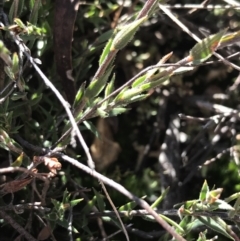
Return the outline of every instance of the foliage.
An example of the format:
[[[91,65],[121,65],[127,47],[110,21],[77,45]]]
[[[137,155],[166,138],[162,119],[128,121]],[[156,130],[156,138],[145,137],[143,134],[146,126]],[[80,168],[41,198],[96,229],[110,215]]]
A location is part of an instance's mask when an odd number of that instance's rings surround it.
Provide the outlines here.
[[[234,26],[239,25],[237,8],[208,5],[209,11],[197,0],[196,9],[186,11],[187,5],[178,12],[174,7],[175,1],[164,2],[151,0],[133,3],[129,7],[114,1],[97,1],[86,3],[63,0],[50,1],[30,0],[15,0],[4,3],[4,14],[0,10],[1,29],[0,52],[0,144],[2,161],[0,171],[2,175],[0,190],[1,199],[0,214],[2,239],[9,240],[17,239],[36,240],[85,240],[107,238],[111,240],[137,240],[144,239],[167,240],[215,240],[218,234],[221,240],[239,240],[239,179],[238,175],[239,161],[239,114],[237,106],[239,93],[238,60],[231,62],[237,51],[240,32]],[[212,33],[203,35],[200,26]],[[208,17],[199,22],[195,19],[203,15]],[[188,33],[197,43],[186,37],[184,32]],[[221,198],[223,190],[228,198]],[[11,231],[12,237],[3,235]],[[113,189],[106,190],[105,184]],[[215,51],[221,52],[224,58]]]

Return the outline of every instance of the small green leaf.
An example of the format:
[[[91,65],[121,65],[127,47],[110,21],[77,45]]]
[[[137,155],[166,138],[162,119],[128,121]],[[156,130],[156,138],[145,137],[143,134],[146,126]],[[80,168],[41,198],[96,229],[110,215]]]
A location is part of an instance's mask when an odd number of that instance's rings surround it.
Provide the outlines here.
[[[79,89],[78,90],[78,91],[75,97],[74,104],[73,103],[74,108],[78,106],[82,99],[83,98],[86,84],[86,82],[83,82]]]
[[[92,46],[92,48],[97,48],[97,47],[102,45],[103,43],[108,41],[113,35],[114,31],[115,30],[111,29],[105,32],[96,39]]]
[[[139,88],[134,88],[130,89],[126,89],[124,92],[120,92],[116,97],[114,100],[115,103],[122,102],[126,102],[130,101],[131,98],[141,93],[143,90]]]
[[[99,66],[101,66],[104,61],[105,60],[107,56],[110,51],[110,50],[113,40],[114,39],[110,38],[107,43],[105,47],[104,48],[99,60]]]
[[[129,211],[129,212],[133,210],[137,205],[136,202],[132,201],[130,202],[129,202],[124,205],[120,206],[118,210],[121,211]]]
[[[88,201],[88,202],[84,208],[83,208],[81,212],[84,216],[84,214],[89,214],[91,211],[96,202],[97,198],[95,195],[92,200]]]
[[[97,205],[100,212],[104,212],[105,208],[105,204],[103,200],[103,196],[98,193],[100,192],[98,192],[93,188],[94,193],[96,197]]]
[[[70,203],[71,207],[73,207],[77,205],[79,203],[85,199],[82,198],[80,199],[71,200]]]
[[[144,82],[146,78],[146,75],[142,75],[144,76],[141,76],[133,82],[131,86],[133,87],[137,87],[138,86]]]
[[[219,188],[212,190],[208,192],[207,197],[207,203],[211,204],[217,201],[219,198],[223,190],[223,188]]]
[[[108,97],[114,90],[114,83],[115,79],[115,75],[114,73],[110,81],[107,85],[105,89],[104,98]],[[105,101],[104,102],[102,105],[103,108],[107,108],[107,107],[109,103],[112,99],[113,98],[110,98]]]
[[[13,1],[13,2],[10,8],[9,13],[9,17],[10,23],[13,23],[13,20],[16,16],[17,18],[17,13],[16,15],[18,7],[17,2],[18,1]]]
[[[6,129],[8,125],[10,129],[12,125],[12,123],[13,111],[11,111],[7,113],[6,116],[6,120],[5,118],[6,122]]]
[[[182,206],[183,204],[185,209],[189,209],[193,206],[199,201],[197,200],[190,200],[182,203],[179,203],[174,205],[174,208],[178,208]]]
[[[210,204],[210,209],[213,210],[217,209],[228,210],[234,210],[234,208],[226,202],[223,200],[219,199],[214,202],[215,203]]]
[[[204,201],[207,199],[207,196],[209,192],[209,188],[206,180],[205,180],[199,195],[199,200],[203,202]]]
[[[157,208],[162,201],[166,196],[170,189],[170,187],[167,187],[161,195],[151,206],[152,209]]]
[[[184,231],[182,227],[174,221],[171,219],[165,216],[160,214],[161,218],[166,221],[166,222],[170,224],[174,227],[178,229],[180,232],[184,233]]]
[[[212,35],[204,39],[193,47],[190,52],[190,55],[192,59],[192,63],[194,64],[198,64],[203,62],[212,56],[213,52],[217,49],[222,38],[226,31],[227,30],[224,30],[214,35]]]
[[[236,32],[229,33],[223,36],[220,41],[220,45],[219,48],[223,48],[223,47],[231,45],[237,42],[239,42],[240,36],[240,31],[236,31]]]
[[[189,216],[185,216],[184,219],[186,219],[184,223],[185,223],[185,226],[183,227],[185,231],[185,234],[187,234],[191,231],[203,226],[204,226],[202,222],[201,221],[197,219],[193,219],[193,218]]]
[[[122,29],[118,32],[114,38],[111,46],[110,51],[117,50],[119,50],[125,47],[132,39],[134,35],[143,22],[145,22],[148,18],[148,16],[143,17],[143,18],[136,20],[133,22],[127,25],[122,27]]]
[[[230,202],[238,198],[240,194],[239,192],[237,193],[235,193],[230,196],[231,197],[225,198],[226,203],[227,202]]]
[[[24,23],[18,18],[15,18],[14,21],[20,28],[25,29],[26,29],[26,27]]]
[[[35,25],[36,24],[37,24],[39,9],[41,5],[41,0],[35,0],[34,5],[33,7],[29,18],[29,22],[30,22]]]
[[[112,65],[104,74],[103,76],[98,79],[96,79],[92,81],[91,82],[87,88],[85,92],[85,97],[91,100],[94,97],[98,96],[105,86],[108,79],[112,71],[113,67]]]
[[[113,103],[114,104],[116,103],[114,102],[118,96],[119,99],[120,97],[121,99],[121,97],[124,93],[127,89],[128,91],[128,87],[126,87],[122,89],[115,98],[114,100]]]
[[[111,222],[112,221],[112,217],[107,216],[103,216],[101,217],[103,221],[107,222]]]
[[[60,218],[62,219],[57,219],[56,222],[57,220],[57,224],[66,229],[70,228],[69,227],[69,222],[67,220]]]
[[[20,16],[21,13],[23,9],[25,2],[24,4],[24,0],[20,0],[16,1],[13,1],[9,11],[9,17],[10,23],[13,23],[13,19],[19,16]]]
[[[109,116],[109,111],[108,113],[105,109],[103,110],[102,108],[98,108],[97,111],[98,115],[103,118],[105,118]]]
[[[234,204],[234,210],[232,210],[229,212],[229,216],[232,218],[237,214],[240,204],[240,195],[236,200],[236,202]]]
[[[32,11],[33,8],[35,3],[35,0],[29,0],[28,5],[30,10]]]
[[[20,92],[24,92],[26,84],[25,86],[25,82],[22,76],[19,77],[21,78],[17,78],[16,81],[17,86]]]
[[[218,233],[219,233],[232,240],[235,240],[227,233],[226,229],[225,229],[218,223],[212,218],[210,217],[206,217],[200,216],[196,218],[198,219],[204,224],[211,229],[217,232]]]
[[[11,165],[13,167],[20,167],[22,164],[24,154],[23,151]]]
[[[83,121],[83,123],[87,129],[91,131],[98,139],[99,135],[99,134],[96,127],[95,127],[91,121]]]
[[[148,94],[140,94],[142,95],[137,95],[133,97],[128,101],[127,102],[128,104],[131,103],[144,100],[145,99],[150,95]]]
[[[9,96],[8,99],[7,97],[5,101],[2,105],[2,106],[4,114],[7,112],[8,112],[9,102]]]
[[[19,71],[19,61],[18,54],[16,53],[13,54],[12,63],[12,71],[15,76]]]
[[[114,73],[110,81],[107,85],[105,89],[105,93],[104,96],[105,98],[110,95],[113,91],[114,89],[115,75]]]
[[[37,104],[41,101],[43,94],[41,94],[43,93],[39,94],[33,99],[29,101],[30,106],[33,106]]]
[[[25,98],[27,96],[27,92],[16,92],[11,96],[11,100],[15,101],[21,99]]]
[[[102,99],[101,97],[95,97],[97,98],[93,98],[90,100],[86,98],[84,98],[84,100],[89,102],[86,103],[88,108],[91,108],[99,103]],[[85,109],[86,112],[88,109]]]
[[[192,220],[191,216],[186,216],[182,218],[179,224],[180,227],[186,231],[184,233],[180,233],[182,234],[182,235],[187,233],[188,232],[187,225],[191,224]],[[178,231],[181,231],[177,229],[176,231],[179,233],[181,232]]]
[[[62,203],[68,203],[70,198],[70,195],[67,189],[65,189],[63,193]]]
[[[109,111],[109,116],[116,116],[120,114],[124,113],[129,110],[128,108],[120,107],[117,107],[113,108],[113,109]]]
[[[150,82],[142,84],[139,88],[143,89],[141,90],[143,91],[147,91],[151,89],[153,89],[159,86],[163,83],[169,79],[169,76],[163,77],[157,80],[153,81],[152,80],[152,79],[156,79],[154,77],[154,75],[151,80]]]
[[[197,240],[198,241],[207,241],[206,236],[207,230],[203,231],[205,232],[201,232],[200,231],[199,236]]]
[[[22,152],[22,150],[20,146],[12,139],[10,137],[7,132],[2,129],[0,129],[0,147],[4,148],[3,149],[12,151],[16,153],[21,154]]]
[[[0,56],[7,65],[10,66],[12,65],[12,62],[10,56],[10,52],[5,46],[3,42],[3,41],[0,40]]]

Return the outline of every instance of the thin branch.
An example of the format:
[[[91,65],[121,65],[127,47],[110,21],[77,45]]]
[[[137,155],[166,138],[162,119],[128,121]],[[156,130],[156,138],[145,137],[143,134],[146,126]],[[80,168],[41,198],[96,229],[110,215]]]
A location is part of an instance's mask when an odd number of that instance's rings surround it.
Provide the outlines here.
[[[229,116],[234,115],[239,118],[238,113],[239,115],[239,111],[235,109],[230,108],[223,105],[218,104],[214,104],[210,102],[202,100],[194,100],[194,98],[187,98],[192,101],[200,108],[202,108],[210,111],[214,111],[216,113],[222,114],[223,117],[225,117]]]
[[[232,6],[240,6],[239,2],[234,0],[223,0],[223,1]]]
[[[196,217],[200,216],[207,217],[219,217],[225,220],[234,221],[232,222],[239,221],[240,221],[240,215],[235,215],[234,217],[230,217],[228,211],[202,211],[198,210],[200,211],[188,212],[184,212],[180,214],[183,216],[191,216]],[[153,216],[145,210],[139,210],[132,210],[131,212],[127,211],[118,211],[118,214],[122,217],[127,217],[131,218],[134,217]],[[113,211],[106,211],[102,212],[93,212],[88,215],[89,218],[94,218],[107,216],[108,217],[115,217],[116,213]],[[157,210],[156,213],[161,214],[167,216],[172,216],[179,217],[179,210],[177,209],[171,209],[169,210]],[[83,215],[80,213],[75,213],[74,216]]]
[[[9,224],[18,232],[26,238],[26,240],[31,241],[37,241],[37,239],[36,239],[30,234],[20,225],[10,216],[5,212],[2,210],[0,210],[0,216]]]
[[[0,95],[4,95],[2,94],[8,89],[10,88],[8,87],[11,87],[15,85],[15,82],[12,81],[10,82],[5,86],[3,90],[0,91]]]
[[[227,148],[223,150],[214,157],[205,161],[203,165],[204,166],[206,166],[214,162],[218,159],[220,159],[223,155],[228,153],[232,153],[236,152],[236,146],[232,146],[232,147]]]
[[[163,5],[161,4],[159,4],[160,9],[166,14],[167,14],[169,18],[170,18],[185,32],[195,40],[198,42],[201,42],[201,39],[196,35],[189,30],[181,21],[176,18],[172,12]],[[240,67],[230,62],[223,57],[219,54],[215,52],[213,52],[213,55],[217,57],[217,58],[222,60],[226,65],[230,65],[233,68],[239,71],[240,71]]]
[[[71,111],[68,104],[60,93],[57,89],[52,83],[44,74],[41,70],[37,65],[34,60],[29,53],[28,54],[27,48],[22,41],[18,36],[12,35],[16,43],[20,49],[26,56],[35,69],[39,75],[43,80],[45,82],[46,86],[50,87],[53,92],[59,100],[64,108],[69,118],[71,124],[73,128],[74,134],[75,132],[83,148],[88,159],[88,164],[90,168],[94,169],[95,167],[95,165],[92,158],[88,148],[79,129]]]
[[[18,167],[8,167],[4,168],[0,168],[0,174],[14,172],[23,172],[25,174],[30,175],[41,180],[45,182],[47,181],[46,177],[45,177],[40,173],[36,173],[31,170],[27,169],[28,168]]]
[[[115,206],[111,199],[111,198],[108,193],[106,188],[102,181],[100,179],[100,185],[101,183],[104,192],[107,198],[115,213],[119,221],[121,226],[122,226],[122,230],[127,240],[128,241],[130,241],[127,231],[121,219]]]
[[[26,169],[28,168],[20,167],[7,167],[5,168],[0,168],[0,174],[12,172],[24,172],[31,175],[36,175],[36,173],[32,172],[33,171]]]
[[[238,114],[233,111],[234,112],[227,112],[212,116],[207,118],[197,117],[186,115],[181,113],[178,115],[181,120],[191,121],[202,122],[214,121],[216,124],[219,123],[219,120],[224,117],[228,117]],[[215,105],[213,104],[212,104],[213,106]]]
[[[166,222],[151,208],[147,202],[141,199],[134,195],[130,192],[124,187],[118,183],[104,176],[92,169],[91,169],[78,161],[68,156],[63,154],[59,154],[59,157],[77,167],[85,172],[99,180],[100,180],[107,185],[112,187],[116,190],[135,202],[144,209],[155,218],[156,221],[170,234],[177,240],[180,241],[187,241],[181,236]]]
[[[113,233],[107,237],[102,239],[101,241],[107,241],[114,237],[115,236],[123,231],[124,230],[119,230]],[[132,226],[132,224],[130,224],[125,227],[123,228],[126,229]]]
[[[30,143],[25,140],[18,134],[17,134],[13,136],[15,140],[21,144],[21,146],[22,146],[36,153],[38,153],[42,155],[49,153],[52,150],[45,148],[41,148],[43,147],[36,146]]]
[[[41,202],[34,202],[32,203],[28,203],[12,205],[0,206],[0,210],[9,211],[13,210],[14,211],[17,213],[23,213],[25,209],[26,210],[38,210],[44,212],[50,212],[51,210],[50,208],[44,207],[43,207]]]
[[[171,9],[204,9],[208,10],[223,9],[232,9],[239,10],[240,8],[240,6],[238,5],[232,6],[234,5],[221,5],[219,4],[215,5],[211,4],[204,6],[201,4],[177,4],[173,5],[165,5],[166,8]]]
[[[145,4],[140,12],[137,17],[137,19],[139,19],[147,15],[149,11],[155,3],[157,1],[155,0],[147,0]]]
[[[0,99],[0,104],[1,104],[11,95],[15,88],[15,85],[13,85],[9,91],[4,97]]]

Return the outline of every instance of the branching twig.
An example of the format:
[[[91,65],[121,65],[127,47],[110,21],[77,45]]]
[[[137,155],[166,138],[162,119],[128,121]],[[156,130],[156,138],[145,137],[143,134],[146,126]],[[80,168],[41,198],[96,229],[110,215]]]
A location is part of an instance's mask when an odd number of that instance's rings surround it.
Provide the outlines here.
[[[130,199],[134,201],[140,206],[145,209],[148,213],[152,215],[159,224],[170,234],[177,240],[180,241],[187,241],[177,233],[175,231],[171,226],[167,223],[151,208],[147,202],[141,199],[129,192],[126,188],[112,180],[104,176],[92,169],[84,165],[78,161],[68,156],[62,154],[58,154],[63,160],[68,162],[77,167],[85,172],[101,181],[109,186],[113,187],[113,188],[121,193]]]
[[[229,217],[229,215],[227,211],[197,211],[193,212],[184,212],[180,214],[183,216],[191,216],[196,217],[200,216],[207,217],[219,217],[225,220],[227,220],[235,222],[240,220],[240,216],[238,215],[233,216],[235,217]],[[122,217],[130,217],[128,218],[135,217],[141,217],[151,215],[150,213],[149,213],[145,210],[132,210],[131,212],[127,211],[118,211],[118,214]],[[115,217],[116,213],[113,211],[106,211],[102,212],[93,212],[88,215],[89,218],[95,218],[105,216],[111,217]],[[171,209],[169,210],[157,210],[156,213],[161,214],[167,216],[174,216],[179,217],[179,210],[177,209]],[[77,214],[77,213],[74,215],[81,215],[81,213]]]
[[[200,38],[193,33],[179,20],[172,14],[172,12],[163,5],[161,4],[159,4],[160,9],[166,14],[185,32],[195,40],[198,42],[202,41],[201,40]],[[226,65],[230,65],[233,68],[239,71],[240,71],[240,67],[230,62],[224,58],[219,54],[215,52],[213,52],[213,55],[217,57],[217,58],[222,60]]]
[[[44,74],[41,70],[37,65],[34,60],[28,52],[26,48],[27,48],[18,36],[12,35],[16,43],[20,49],[25,55],[33,66],[39,75],[43,80],[45,82],[46,86],[50,87],[53,92],[59,100],[64,108],[69,118],[71,124],[73,128],[73,130],[76,134],[83,148],[88,159],[88,164],[90,168],[94,169],[95,167],[95,165],[92,159],[91,155],[87,146],[79,129],[71,111],[68,104],[60,93],[57,89],[52,83]]]
[[[37,241],[37,239],[36,239],[30,234],[20,225],[10,216],[5,212],[2,210],[0,210],[0,216],[9,224],[18,232],[26,238],[26,240],[31,241]]]
[[[117,89],[100,101],[93,106],[90,110],[86,111],[79,121],[76,123],[80,123],[92,117],[93,115],[100,106],[106,101],[115,96],[125,88],[129,86],[137,79],[149,71],[153,69],[157,69],[161,67],[169,67],[163,71],[162,70],[162,75],[161,77],[165,76],[170,73],[179,68],[184,66],[186,67],[195,66],[195,65],[189,64],[188,58],[185,58],[176,63],[162,64],[153,65],[146,68],[141,71],[123,85]],[[70,134],[71,130],[71,128],[65,132],[53,146],[54,147]],[[226,59],[220,59],[216,61],[210,61],[197,65],[198,66],[202,66],[212,64],[218,62],[222,62]],[[227,57],[225,58],[230,58],[240,55],[239,51],[238,53],[234,53],[234,54]]]
[[[14,172],[22,172],[26,175],[30,175],[41,180],[45,182],[47,181],[46,177],[45,177],[40,173],[36,173],[31,170],[27,169],[28,168],[18,167],[8,167],[4,168],[0,168],[0,174]]]

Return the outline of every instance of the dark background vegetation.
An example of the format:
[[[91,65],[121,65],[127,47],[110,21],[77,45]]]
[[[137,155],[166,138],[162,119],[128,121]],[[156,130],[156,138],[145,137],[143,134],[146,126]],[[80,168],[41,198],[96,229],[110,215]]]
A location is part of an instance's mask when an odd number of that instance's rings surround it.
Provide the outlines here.
[[[206,128],[208,118],[219,113],[205,106],[200,106],[199,103],[219,104],[239,111],[239,84],[234,85],[239,74],[237,70],[218,62],[213,56],[214,63],[197,67],[192,71],[173,77],[170,81],[154,90],[146,100],[131,104],[128,111],[121,115],[104,119],[94,118],[90,120],[108,141],[105,145],[97,142],[93,133],[88,130],[82,130],[85,141],[91,149],[95,147],[94,155],[98,171],[119,183],[138,196],[143,197],[150,203],[154,202],[169,185],[170,192],[160,205],[160,209],[172,209],[174,204],[197,198],[203,182],[207,180],[210,188],[217,187],[225,188],[222,194],[223,198],[240,191],[239,179],[238,147],[239,119],[232,117],[222,118],[219,123]],[[28,157],[33,158],[37,153],[25,147],[18,141],[19,137],[36,146],[50,148],[60,137],[67,120],[64,110],[52,91],[47,88],[31,65],[27,65],[23,73],[28,101],[42,95],[37,104],[30,106],[22,100],[12,103],[12,110],[15,115],[9,129],[1,116],[1,128],[7,131],[10,137],[21,146]],[[120,24],[124,23],[124,17],[130,17],[142,8],[144,1],[131,0],[121,6],[120,1],[88,1],[80,4],[74,27],[72,47],[73,75],[77,90],[84,81],[89,82],[98,68],[98,61],[105,43],[101,38],[102,34],[116,27],[116,20]],[[169,62],[174,63],[186,56],[196,42],[184,32],[165,14],[158,7],[152,17],[143,25],[129,44],[119,52],[115,60],[115,71],[116,75],[115,88],[119,87],[145,67],[155,64],[166,54],[173,52]],[[105,195],[98,181],[66,162],[62,162],[62,168],[58,175],[52,178],[46,201],[46,206],[52,208],[51,198],[61,202],[64,190],[74,193],[78,190],[83,190],[77,198],[85,198],[73,210],[73,226],[80,232],[73,234],[75,240],[103,240],[101,233],[95,218],[90,219],[81,212],[87,201],[94,197],[93,186],[100,194]],[[32,56],[41,59],[41,69],[66,98],[66,89],[57,70],[55,57],[57,50],[53,43],[54,23],[54,11],[59,1],[40,1],[37,26],[42,27],[47,26],[47,32],[45,36],[35,39],[30,47]],[[229,32],[239,31],[240,13],[239,9],[185,9],[171,9],[191,31],[201,38],[227,28]],[[131,219],[123,218],[125,224],[133,224],[129,230],[130,240],[148,240],[141,235],[140,231],[153,235],[150,240],[159,240],[165,232],[157,223],[147,221],[137,216]],[[45,214],[38,212],[26,210],[22,215],[9,210],[10,215],[36,238],[44,226]],[[8,205],[11,201],[15,204],[37,202],[39,198],[33,194],[32,187],[30,185],[15,193],[12,201],[12,194],[4,195],[1,199],[1,206]],[[1,223],[0,232],[0,240],[16,240],[19,234],[10,225]],[[86,164],[86,157],[81,146],[78,142],[76,147],[68,145],[64,152]],[[0,154],[1,159],[0,168],[8,167],[19,155],[8,150],[1,149]],[[115,190],[108,188],[109,195],[117,208],[130,201]],[[22,11],[18,16],[25,24],[29,19],[34,1],[25,1]],[[68,230],[57,223],[53,231],[56,240],[69,240]],[[226,57],[239,51],[239,45],[233,45],[218,51]],[[115,232],[120,228],[109,222],[103,222],[107,236]],[[183,4],[202,4],[200,0],[179,1],[169,0],[166,5]],[[14,180],[19,174],[7,174],[1,176],[3,185],[7,180]],[[208,5],[227,5],[227,1],[209,0]],[[195,239],[203,229],[192,231],[187,240]],[[4,6],[4,11],[8,14],[14,1],[7,1]],[[120,233],[108,240],[125,240],[124,235]],[[202,121],[198,119],[180,118],[179,114],[206,119]],[[106,210],[112,210],[107,198],[103,198]],[[239,64],[239,55],[230,60],[237,65]],[[44,184],[37,180],[37,186],[40,190]],[[210,164],[203,166],[207,160],[214,160]],[[39,43],[43,44],[43,49],[38,49]],[[23,166],[27,166],[28,161],[24,159]],[[44,173],[44,167],[39,167],[39,171]],[[210,231],[209,236],[214,237],[214,232]],[[21,127],[16,132],[13,127]],[[68,210],[64,215],[67,221]],[[179,217],[173,219],[179,222]],[[46,240],[52,240],[50,235]],[[104,158],[105,164],[101,163]],[[1,115],[5,114],[2,110]]]

